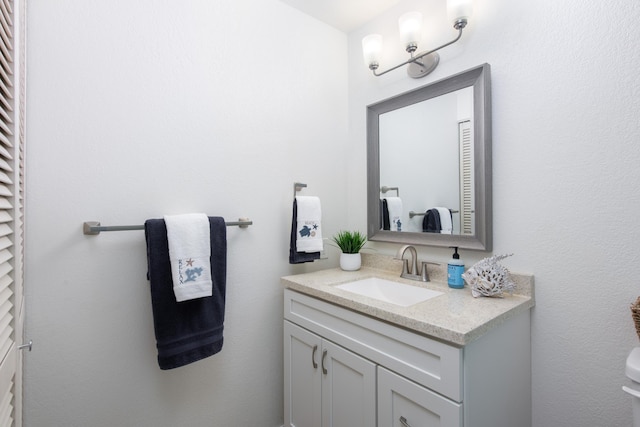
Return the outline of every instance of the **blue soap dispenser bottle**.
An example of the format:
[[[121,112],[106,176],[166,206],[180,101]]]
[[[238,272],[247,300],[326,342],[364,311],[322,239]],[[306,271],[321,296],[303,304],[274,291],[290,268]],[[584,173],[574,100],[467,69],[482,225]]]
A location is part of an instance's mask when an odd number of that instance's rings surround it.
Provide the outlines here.
[[[459,289],[464,288],[464,281],[462,275],[464,272],[464,262],[460,258],[458,251],[458,247],[454,247],[454,253],[452,259],[448,263],[448,284],[450,288]]]

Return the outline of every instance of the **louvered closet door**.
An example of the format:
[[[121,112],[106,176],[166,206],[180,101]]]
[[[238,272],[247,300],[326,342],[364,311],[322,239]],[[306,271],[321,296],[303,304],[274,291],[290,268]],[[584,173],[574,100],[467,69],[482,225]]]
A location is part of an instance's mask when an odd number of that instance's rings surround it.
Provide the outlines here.
[[[0,0],[0,427],[22,426],[22,371],[22,356],[16,347],[22,343],[22,329],[24,308],[22,286],[23,281],[22,262],[22,232],[24,179],[23,174],[24,116],[24,15],[25,6],[23,2],[8,0]],[[21,35],[18,39],[19,46],[16,46],[16,34]],[[20,18],[20,25],[16,25],[16,17]],[[16,13],[16,6],[20,8],[20,13]]]
[[[470,120],[459,122],[459,137],[460,169],[460,229],[462,235],[471,235],[475,234],[475,227],[474,216],[475,210],[474,206],[475,202],[474,169],[474,148],[472,131]]]

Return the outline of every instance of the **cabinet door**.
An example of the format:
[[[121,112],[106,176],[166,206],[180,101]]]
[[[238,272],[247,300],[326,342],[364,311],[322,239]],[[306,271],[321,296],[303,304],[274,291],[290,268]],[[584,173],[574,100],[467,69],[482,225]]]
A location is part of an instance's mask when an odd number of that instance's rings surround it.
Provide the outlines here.
[[[322,427],[376,427],[376,365],[369,361],[343,348],[323,339],[323,348],[321,366],[323,374],[322,389]]]
[[[284,321],[284,410],[285,426],[294,427],[320,427],[322,414],[321,409],[321,383],[322,379],[320,365],[322,341],[320,337],[287,321]]]
[[[462,404],[456,403],[382,367],[378,367],[378,427],[462,427]]]

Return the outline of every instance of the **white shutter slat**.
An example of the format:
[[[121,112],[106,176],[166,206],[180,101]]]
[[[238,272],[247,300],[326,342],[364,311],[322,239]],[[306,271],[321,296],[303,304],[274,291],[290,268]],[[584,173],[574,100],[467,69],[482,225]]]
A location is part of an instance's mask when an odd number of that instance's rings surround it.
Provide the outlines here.
[[[0,211],[0,223],[10,222],[13,221],[13,218],[9,212],[5,211]]]
[[[12,94],[13,85],[10,78],[4,78],[0,79],[0,88],[2,92],[5,96],[7,100],[15,99],[14,98],[13,93]],[[2,63],[1,59],[2,57],[0,54],[0,63]],[[3,63],[7,65],[9,64]]]
[[[8,142],[8,138],[6,143],[2,145],[0,145],[0,155],[2,158],[11,160],[14,158],[13,157],[6,147],[12,147],[12,145]],[[4,142],[5,141],[0,141],[0,142]]]
[[[0,264],[0,277],[6,275],[8,275],[13,269],[13,268],[10,263],[2,263],[4,264]]]
[[[4,145],[0,145],[0,155],[1,155],[5,158],[11,158],[10,153],[7,157],[4,153],[5,150],[6,151],[5,145],[6,147],[10,147],[12,146],[9,140],[6,136],[1,133],[0,134],[0,143]]]
[[[5,57],[4,55],[0,55],[0,64],[5,71],[7,75],[11,76],[13,73],[11,62],[14,60],[10,57]],[[12,79],[7,79],[8,82]],[[11,92],[8,93],[11,94]]]
[[[12,387],[10,387],[0,401],[0,421],[2,426],[11,426],[13,421],[12,417],[13,407],[12,403],[13,399]]]
[[[11,48],[11,41],[6,39],[2,37],[0,37],[0,50],[4,56],[8,57],[12,57]]]
[[[1,279],[0,280],[0,304],[1,306],[4,302],[9,300],[13,294],[10,287],[13,282],[10,277],[6,276]]]
[[[0,129],[7,135],[13,135],[13,133],[10,128],[8,123],[6,123],[2,120],[0,120]]]
[[[0,209],[12,209],[13,206],[12,205],[6,198],[0,197]]]
[[[11,185],[13,183],[10,177],[5,173],[0,170],[0,182]]]
[[[13,123],[13,121],[9,115],[8,112],[3,109],[0,109],[0,117],[4,118],[6,122]]]
[[[13,399],[13,376],[9,374],[9,370],[3,368],[7,365],[15,364],[16,360],[15,351],[12,351],[8,354],[13,356],[3,360],[0,366],[0,390],[2,390],[3,395],[0,404],[0,408],[3,408],[2,418],[0,420],[0,425],[5,426],[12,426],[13,421],[11,408]]]
[[[5,358],[10,357],[9,353],[9,349],[14,345],[14,341],[12,338],[13,329],[11,325],[11,321],[13,320],[13,316],[10,315],[13,307],[11,304],[7,304],[6,311],[7,309],[7,314],[6,319],[0,320],[0,354],[4,354]]]
[[[4,13],[0,13],[0,23],[2,27],[8,36],[12,38],[13,36],[11,28],[12,27],[11,22],[11,21],[8,15],[3,12]]]
[[[11,326],[11,322],[13,319],[13,304],[9,301],[8,301],[1,305],[0,306],[0,330],[5,331],[0,336],[0,340],[1,346],[7,346],[6,342],[10,340],[12,341],[10,332],[6,332],[10,329],[13,330]]]
[[[9,163],[5,160],[0,157],[0,169],[1,169],[5,171],[12,172],[13,170],[13,169]]]
[[[3,223],[5,224],[0,223],[0,236],[7,236],[13,233],[13,229],[9,224]]]
[[[12,75],[11,70],[6,70],[5,68],[1,67],[0,68],[0,79],[3,81],[7,82],[11,82],[12,78],[11,77]],[[0,25],[0,33],[2,32],[1,29],[2,28]]]
[[[9,197],[10,197],[13,195],[11,191],[7,186],[2,183],[0,183],[0,196]]]
[[[0,263],[7,263],[13,259],[13,255],[11,251],[7,249],[2,249],[4,250],[0,250]]]
[[[13,258],[13,254],[6,248],[10,248],[12,245],[11,238],[10,240],[7,236],[3,236],[5,237],[0,238],[0,245],[4,246],[0,249],[0,266],[3,263],[7,262]]]

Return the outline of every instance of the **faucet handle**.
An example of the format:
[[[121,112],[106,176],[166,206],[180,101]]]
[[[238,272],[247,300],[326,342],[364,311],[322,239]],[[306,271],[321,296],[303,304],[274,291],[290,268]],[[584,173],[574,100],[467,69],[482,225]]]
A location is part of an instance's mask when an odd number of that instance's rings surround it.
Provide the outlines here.
[[[439,263],[426,261],[422,261],[422,268],[421,277],[423,282],[429,282],[430,280],[427,269],[427,265],[429,264],[438,266],[442,264]]]

